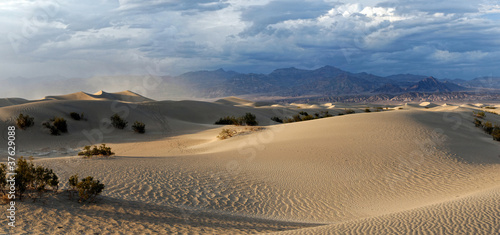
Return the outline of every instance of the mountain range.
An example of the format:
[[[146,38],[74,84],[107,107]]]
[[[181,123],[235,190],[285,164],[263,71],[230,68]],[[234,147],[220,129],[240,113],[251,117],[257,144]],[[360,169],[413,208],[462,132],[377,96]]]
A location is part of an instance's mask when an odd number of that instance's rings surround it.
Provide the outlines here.
[[[212,99],[231,96],[245,96],[249,98],[275,97],[296,98],[308,97],[337,99],[339,97],[349,100],[348,96],[355,97],[368,97],[375,96],[377,100],[386,97],[414,97],[418,99],[423,93],[430,94],[447,93],[446,97],[471,97],[463,94],[456,95],[451,93],[470,93],[474,96],[480,96],[484,93],[493,94],[500,94],[500,77],[482,77],[471,80],[449,79],[440,79],[429,76],[409,74],[400,74],[388,76],[379,76],[367,73],[353,73],[331,66],[325,66],[314,70],[299,69],[294,67],[277,69],[268,74],[256,73],[242,73],[220,69],[209,71],[199,71],[189,72],[176,76],[155,76],[155,79],[146,79],[152,75],[140,76],[98,76],[87,78],[50,78],[44,77],[28,79],[22,78],[2,79],[3,89],[0,88],[0,94],[4,97],[17,97],[21,94],[26,94],[24,98],[35,99],[50,95],[66,94],[80,91],[93,92],[100,90],[116,91],[131,90],[158,100],[172,99],[176,100],[185,99]]]
[[[190,72],[181,75],[175,78],[182,83],[189,86],[196,91],[197,96],[208,98],[243,95],[257,94],[269,96],[285,96],[289,97],[306,96],[324,96],[347,95],[382,93],[395,94],[409,92],[443,92],[466,91],[471,88],[462,86],[451,81],[441,81],[433,77],[407,74],[395,75],[384,77],[366,73],[351,73],[332,66],[325,66],[321,68],[313,70],[306,70],[294,68],[288,68],[278,69],[268,74],[244,74],[220,69],[213,71],[204,71]]]

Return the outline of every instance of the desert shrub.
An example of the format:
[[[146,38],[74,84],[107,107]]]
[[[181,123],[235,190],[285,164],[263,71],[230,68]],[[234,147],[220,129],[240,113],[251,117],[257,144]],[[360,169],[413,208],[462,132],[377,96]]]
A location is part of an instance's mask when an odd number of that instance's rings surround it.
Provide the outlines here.
[[[491,134],[494,140],[499,141],[500,141],[500,127],[496,125],[495,126],[493,129]]]
[[[128,122],[127,122],[120,117],[120,115],[116,114],[115,114],[110,117],[111,123],[113,126],[114,127],[118,129],[123,129],[127,126]]]
[[[258,122],[256,120],[256,116],[250,113],[246,113],[245,115],[237,118],[233,116],[228,116],[220,118],[219,120],[214,123],[217,125],[244,125],[253,126],[258,125]]]
[[[100,144],[102,145],[98,148],[97,146],[90,147],[92,146],[84,146],[83,151],[79,152],[78,155],[86,157],[99,156],[110,156],[116,154],[112,152],[110,147],[106,147],[106,145],[104,144]]]
[[[320,114],[318,113],[314,113],[314,115],[316,118],[320,118]]]
[[[351,114],[355,113],[355,111],[351,109],[346,109],[342,112],[345,114]],[[378,108],[377,109],[378,111]]]
[[[480,111],[476,112],[473,112],[474,115],[479,118],[485,118],[486,114],[484,113],[486,112]]]
[[[496,109],[496,107],[492,106],[487,106],[483,108],[487,109]]]
[[[33,175],[33,181],[32,185],[33,189],[37,192],[39,198],[42,197],[43,193],[46,191],[46,187],[49,186],[54,190],[57,191],[59,181],[57,176],[53,171],[52,169],[45,168],[41,166],[37,166],[34,170]]]
[[[398,110],[402,110],[404,108],[400,107],[399,106]]]
[[[226,116],[221,118],[217,121],[214,123],[217,125],[239,125],[239,120],[233,116]]]
[[[283,123],[283,119],[280,118],[276,116],[275,116],[271,118],[271,120],[279,123]]]
[[[42,123],[43,126],[49,129],[51,135],[59,135],[61,134],[59,130],[53,125],[49,122],[46,122]]]
[[[243,122],[247,125],[250,126],[254,126],[258,125],[258,122],[256,120],[256,116],[251,113],[247,113],[241,118],[243,118]]]
[[[16,120],[16,124],[20,129],[25,130],[25,129],[34,125],[34,118],[29,116],[30,115],[19,114],[19,115]]]
[[[485,122],[483,125],[483,129],[486,133],[491,135],[493,130],[493,126],[491,122]]]
[[[68,132],[67,128],[67,124],[65,119],[63,118],[56,117],[48,121],[43,123],[42,125],[47,128],[49,129],[51,135],[59,135],[62,133],[66,133]]]
[[[307,113],[308,112],[302,111],[298,113],[301,115],[306,116],[310,115]]]
[[[482,121],[477,119],[476,117],[474,120],[475,127],[476,126],[477,127],[481,127],[482,125]]]
[[[54,126],[60,131],[64,133],[67,133],[68,132],[67,128],[67,124],[65,119],[63,118],[55,118],[54,122],[53,123]]]
[[[300,114],[297,114],[292,116],[294,122],[297,122],[302,121],[302,117],[301,119]]]
[[[53,190],[57,190],[59,181],[57,176],[52,169],[47,168],[40,166],[35,167],[31,159],[29,162],[21,156],[17,161],[17,166],[14,172],[17,174],[15,175],[16,181],[16,193],[21,200],[26,191],[36,192],[39,197],[47,190],[47,186],[51,187]]]
[[[323,118],[326,117],[331,117],[334,115],[329,114],[329,111],[320,111],[320,113]]]
[[[79,197],[79,202],[83,202],[89,200],[90,198],[90,202],[94,202],[96,197],[104,190],[105,186],[98,180],[94,180],[94,178],[90,176],[88,176],[76,184],[76,189],[78,192],[80,199]],[[78,178],[75,179],[78,180]]]
[[[7,184],[7,179],[6,175],[7,171],[7,166],[3,163],[1,164],[0,165],[0,188],[3,194],[5,195],[5,191],[4,190]]]
[[[20,157],[17,162],[17,166],[14,172],[16,173],[16,192],[19,196],[21,200],[25,192],[28,188],[33,180],[33,176],[34,166],[31,160],[30,162],[26,161],[23,157]]]
[[[218,138],[222,140],[232,137],[235,135],[236,135],[236,131],[231,129],[222,129],[222,130],[217,137]]]
[[[80,114],[79,114],[75,112],[71,112],[70,115],[70,117],[74,120],[78,120],[76,121],[81,120],[81,118]]]
[[[302,121],[312,120],[315,119],[312,115],[307,115],[303,117],[302,116]]]
[[[365,108],[365,112],[371,112],[369,108]]]
[[[133,128],[134,132],[143,134],[144,132],[145,134],[145,124],[141,122],[137,121],[132,125],[132,130]]]
[[[70,176],[68,180],[68,184],[71,188],[72,190],[76,190],[76,189],[78,182],[78,175],[74,175]]]

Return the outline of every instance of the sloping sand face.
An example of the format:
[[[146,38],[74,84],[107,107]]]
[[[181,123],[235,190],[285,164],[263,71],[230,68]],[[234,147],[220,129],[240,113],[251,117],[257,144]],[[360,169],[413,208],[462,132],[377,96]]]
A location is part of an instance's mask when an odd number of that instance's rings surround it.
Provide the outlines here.
[[[500,174],[500,144],[474,126],[470,108],[407,109],[384,112],[354,114],[288,124],[270,125],[263,130],[218,141],[216,136],[223,127],[209,125],[218,117],[248,112],[256,113],[262,123],[274,115],[272,110],[191,101],[175,102],[164,101],[139,105],[130,116],[153,123],[157,120],[166,120],[172,128],[159,131],[160,123],[146,136],[123,132],[110,133],[104,138],[118,155],[108,159],[82,159],[70,154],[59,157],[40,157],[35,163],[51,167],[63,180],[76,173],[82,176],[93,175],[107,185],[99,204],[83,205],[67,200],[65,192],[45,199],[46,203],[23,202],[18,212],[22,215],[15,232],[56,233],[205,233],[232,234],[285,232],[295,234],[330,234],[363,233],[375,234],[440,233],[461,234],[465,233],[492,234],[500,230]],[[4,121],[8,115],[30,107],[38,107],[40,115],[47,109],[54,111],[61,107],[103,107],[91,115],[107,116],[104,100],[77,104],[51,100],[52,105],[3,107],[0,113]],[[33,130],[33,142],[47,134]],[[487,115],[488,120],[500,123],[497,116]],[[76,134],[67,138],[69,142],[79,140]],[[287,110],[291,114],[299,111]]]

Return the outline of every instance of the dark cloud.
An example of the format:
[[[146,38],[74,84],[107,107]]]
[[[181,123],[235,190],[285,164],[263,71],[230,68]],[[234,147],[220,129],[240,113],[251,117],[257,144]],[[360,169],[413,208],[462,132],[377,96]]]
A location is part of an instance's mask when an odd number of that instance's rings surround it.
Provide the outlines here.
[[[39,2],[4,0],[0,5],[0,33],[7,36],[0,39],[0,52],[3,56],[0,67],[4,77],[49,75],[58,74],[69,77],[115,74],[143,74],[148,72],[146,67],[154,63],[160,73],[178,74],[191,70],[222,68],[246,72],[266,72],[279,67],[315,68],[325,65],[333,65],[356,72],[364,71],[384,75],[403,73],[427,74],[442,77],[470,78],[494,74],[499,75],[500,59],[500,9],[497,2],[485,0],[475,1],[458,0],[439,2],[427,0],[393,1],[361,0],[357,3],[322,0],[260,0],[256,1],[236,0],[205,0],[197,1],[163,0],[144,1],[136,0],[104,1],[99,0],[59,2],[52,10]],[[40,19],[33,23],[33,17]]]

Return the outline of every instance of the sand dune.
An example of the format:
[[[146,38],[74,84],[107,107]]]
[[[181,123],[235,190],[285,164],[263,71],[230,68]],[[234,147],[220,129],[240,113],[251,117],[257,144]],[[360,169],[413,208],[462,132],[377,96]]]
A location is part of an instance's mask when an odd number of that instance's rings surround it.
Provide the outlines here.
[[[236,97],[227,97],[229,98],[220,99],[214,102],[217,103],[228,105],[230,105],[235,106],[233,105],[244,106],[254,106],[255,104],[255,102],[254,102]]]
[[[235,234],[283,232],[293,234],[406,234],[410,233],[493,234],[500,231],[500,174],[500,145],[473,125],[472,108],[451,104],[424,109],[420,104],[407,104],[400,110],[354,114],[294,123],[276,125],[269,118],[275,116],[290,116],[304,110],[311,113],[325,110],[325,106],[274,106],[253,107],[231,97],[232,102],[169,101],[129,103],[117,102],[129,108],[128,121],[141,120],[147,124],[147,134],[139,135],[127,130],[104,133],[102,142],[108,143],[118,155],[108,159],[83,159],[75,156],[86,130],[90,130],[112,114],[113,98],[88,100],[83,96],[81,100],[55,100],[16,105],[0,108],[0,121],[3,129],[20,112],[27,112],[39,121],[55,115],[64,115],[73,110],[85,112],[89,120],[85,122],[70,121],[69,135],[51,137],[37,124],[34,128],[19,132],[19,148],[26,153],[39,153],[36,163],[52,167],[63,180],[73,174],[92,175],[102,180],[106,186],[101,201],[94,205],[82,205],[65,200],[65,193],[46,199],[46,204],[25,202],[19,212],[25,216],[14,232],[53,233],[168,233]],[[252,111],[265,129],[219,141],[216,136],[224,127],[211,125],[218,117],[229,115],[237,116]],[[349,107],[359,111],[367,105],[330,105],[330,113],[337,113]],[[486,119],[500,124],[500,116],[491,114]],[[64,181],[60,188],[68,187]]]

